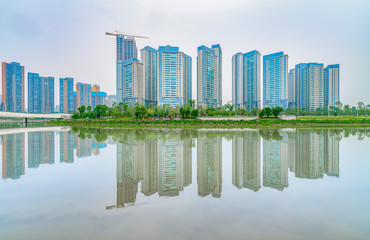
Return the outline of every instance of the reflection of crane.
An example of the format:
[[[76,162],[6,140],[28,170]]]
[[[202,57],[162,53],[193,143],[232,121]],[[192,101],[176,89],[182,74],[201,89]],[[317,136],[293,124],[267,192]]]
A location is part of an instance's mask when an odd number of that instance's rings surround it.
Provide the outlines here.
[[[104,34],[118,37],[122,37],[137,38],[144,38],[148,39],[148,37],[140,36],[133,35],[124,33],[117,30],[116,30],[112,32],[107,32]]]

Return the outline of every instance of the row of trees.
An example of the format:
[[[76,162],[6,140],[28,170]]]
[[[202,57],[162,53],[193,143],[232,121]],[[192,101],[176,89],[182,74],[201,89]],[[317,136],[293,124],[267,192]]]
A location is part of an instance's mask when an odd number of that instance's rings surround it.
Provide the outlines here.
[[[123,117],[140,119],[147,118],[157,119],[162,118],[167,118],[171,119],[176,118],[194,118],[206,116],[232,116],[236,115],[241,116],[251,116],[268,117],[273,116],[277,117],[281,114],[288,115],[300,115],[335,116],[352,115],[365,116],[370,115],[370,105],[366,105],[361,102],[358,103],[358,107],[350,107],[348,104],[343,106],[341,102],[337,102],[336,106],[334,106],[327,108],[319,108],[315,111],[310,111],[304,108],[300,109],[295,108],[285,110],[280,107],[271,108],[267,107],[261,110],[259,109],[254,109],[250,111],[240,108],[234,109],[233,105],[229,104],[226,104],[221,107],[217,108],[212,107],[204,108],[200,106],[196,107],[195,104],[195,100],[189,100],[188,104],[181,107],[177,106],[173,108],[171,105],[157,106],[139,106],[141,105],[131,106],[123,103],[115,104],[111,109],[104,105],[97,105],[93,110],[90,105],[89,107],[81,106],[71,117],[75,119],[80,118],[100,118],[104,117],[125,118]]]

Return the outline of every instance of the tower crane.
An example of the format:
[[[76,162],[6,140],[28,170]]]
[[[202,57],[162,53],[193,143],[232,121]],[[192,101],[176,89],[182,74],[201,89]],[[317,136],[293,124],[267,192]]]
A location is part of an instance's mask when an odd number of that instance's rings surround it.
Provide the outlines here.
[[[112,32],[106,32],[105,34],[107,35],[119,37],[123,37],[138,38],[144,38],[148,39],[149,38],[144,36],[140,36],[124,33],[117,30],[116,30]]]

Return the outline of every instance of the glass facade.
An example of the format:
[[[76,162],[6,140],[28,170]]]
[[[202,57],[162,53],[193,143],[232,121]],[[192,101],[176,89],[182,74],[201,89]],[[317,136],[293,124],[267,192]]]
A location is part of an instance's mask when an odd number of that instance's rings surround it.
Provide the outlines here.
[[[135,104],[143,105],[143,86],[144,88],[143,79],[143,64],[139,62],[140,61],[134,58],[121,62],[121,66],[122,72],[121,71],[122,79],[122,102],[129,105],[137,105]]]
[[[213,45],[211,49],[205,46],[198,47],[197,66],[197,79],[198,83],[197,90],[197,96],[198,106],[209,107],[214,107],[216,108],[222,106],[222,91],[221,87],[222,77],[222,53],[220,45]]]
[[[143,69],[144,91],[144,104],[147,105],[152,105],[156,106],[158,103],[158,51],[152,48],[147,46],[141,50],[141,60],[143,64],[144,70]]]
[[[72,113],[75,109],[75,99],[73,90],[74,80],[73,78],[60,78],[60,113]]]
[[[324,107],[324,83],[323,64],[317,63],[302,63],[296,65],[295,70],[295,86],[296,106],[299,108],[304,108],[314,112],[318,108]]]
[[[168,104],[175,108],[177,105],[182,106],[188,103],[188,100],[192,98],[191,89],[192,85],[191,84],[191,57],[190,57],[182,52],[180,52],[178,47],[166,46],[160,46],[158,50],[159,75],[158,84],[159,87],[158,92],[158,105],[163,105]]]
[[[116,47],[117,54],[116,65],[116,89],[117,103],[122,102],[123,102],[123,85],[122,66],[122,62],[128,60],[132,58],[137,58],[137,51],[136,42],[134,38],[119,36],[117,36],[116,39],[117,46]]]
[[[9,63],[2,62],[2,94],[3,110],[10,112],[25,112],[25,104],[24,100],[25,96],[24,87],[25,87],[24,80],[24,66],[22,66],[18,63],[15,62]]]
[[[250,111],[256,108],[260,108],[260,75],[261,77],[260,53],[255,50],[250,52],[242,54],[243,53],[238,53],[233,56],[232,63],[233,79],[232,77],[233,99],[233,106],[236,108],[243,108]]]
[[[273,108],[274,107],[279,106],[285,109],[288,107],[288,84],[287,80],[288,74],[288,55],[284,54],[284,52],[279,52],[263,56],[263,69],[264,73],[263,80],[263,98],[264,106]]]
[[[79,81],[76,85],[76,110],[81,106],[85,106],[85,107],[93,105],[91,103],[91,95],[92,97],[91,89],[91,85],[89,84],[83,83],[79,83]]]
[[[324,80],[325,90],[324,96],[325,100],[325,106],[329,107],[331,106],[335,106],[335,105],[339,100],[340,102],[340,80],[339,76],[340,76],[339,68],[340,68],[339,64],[334,64],[336,65],[328,65],[324,70]]]
[[[29,71],[28,76],[28,113],[54,113],[54,77],[41,77],[36,73],[30,73]]]

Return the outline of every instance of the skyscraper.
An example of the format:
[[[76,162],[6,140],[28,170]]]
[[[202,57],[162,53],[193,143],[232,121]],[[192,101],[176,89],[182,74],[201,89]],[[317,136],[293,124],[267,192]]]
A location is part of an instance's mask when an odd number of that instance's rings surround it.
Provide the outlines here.
[[[22,66],[16,62],[9,63],[3,62],[2,65],[2,94],[3,110],[10,112],[25,112],[25,104],[24,100],[25,96],[24,87],[25,86],[24,81],[24,66]]]
[[[328,65],[324,70],[324,74],[325,94],[325,106],[329,107],[331,106],[335,106],[336,102],[340,101],[340,81],[339,64],[334,64],[336,65]]]
[[[123,95],[117,96],[118,102],[123,102],[129,105],[143,104],[143,64],[139,62],[140,61],[134,58],[133,58],[120,62],[121,66],[120,69],[123,71],[121,72],[122,78],[122,82],[117,87],[121,89],[120,93]]]
[[[295,88],[296,106],[299,108],[305,108],[311,111],[315,111],[317,108],[324,107],[324,87],[323,68],[323,64],[317,63],[302,63],[296,65],[295,70]]]
[[[54,77],[40,77],[38,73],[30,73],[29,71],[28,76],[28,113],[54,113]]]
[[[161,105],[168,104],[174,107],[177,105],[181,106],[187,104],[192,97],[191,90],[192,87],[191,82],[191,57],[190,57],[182,52],[180,52],[178,47],[171,47],[173,46],[160,46],[158,50],[159,75],[158,84],[159,87],[158,92],[158,104]]]
[[[76,104],[75,108],[77,109],[81,106],[85,106],[86,107],[91,106],[91,86],[90,84],[82,83],[78,82],[77,84],[76,82]]]
[[[295,69],[290,69],[288,76],[288,106],[291,110],[292,109],[296,107],[295,88]]]
[[[243,108],[249,110],[249,111],[255,108],[260,108],[261,101],[260,92],[261,65],[260,60],[261,56],[258,51],[255,50],[244,54],[240,53],[235,54],[232,59],[232,86],[233,106],[236,108]]]
[[[286,109],[288,105],[288,85],[287,81],[288,73],[288,55],[283,52],[279,52],[263,56],[263,70],[264,74],[263,79],[263,98],[265,107],[274,107],[279,106]]]
[[[144,91],[144,104],[147,105],[152,105],[156,106],[158,103],[158,51],[148,46],[140,50],[141,52],[141,60],[143,64],[143,71]]]
[[[198,106],[207,107],[214,107],[216,108],[222,106],[222,51],[220,45],[213,45],[211,49],[203,45],[198,47],[197,66],[197,96]]]
[[[122,66],[122,61],[125,61],[129,59],[133,58],[137,59],[137,51],[136,42],[134,38],[132,37],[126,37],[123,35],[117,35],[116,38],[117,43],[116,48],[117,46],[116,52],[117,50],[116,69],[116,87],[117,103],[122,102],[123,100],[122,95],[123,97],[122,88],[123,83]]]
[[[73,78],[60,78],[60,113],[70,113],[74,111],[75,110],[74,97],[73,86],[74,82]]]

